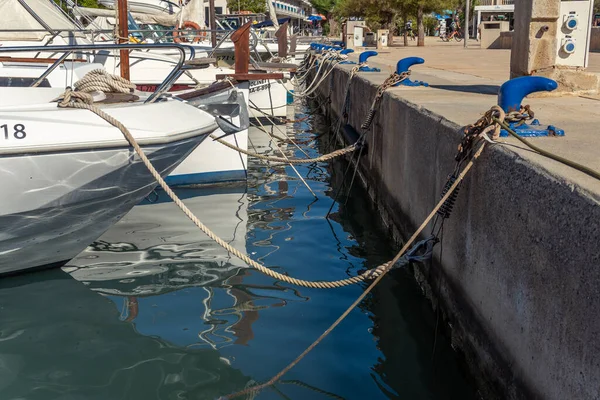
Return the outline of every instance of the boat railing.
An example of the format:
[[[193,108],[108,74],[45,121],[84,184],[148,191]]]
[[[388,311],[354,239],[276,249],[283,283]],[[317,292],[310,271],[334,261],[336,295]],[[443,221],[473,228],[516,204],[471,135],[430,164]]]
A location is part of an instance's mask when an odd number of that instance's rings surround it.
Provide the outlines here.
[[[157,100],[162,94],[166,93],[181,76],[185,71],[186,67],[185,64],[186,60],[192,60],[195,56],[195,51],[192,46],[172,43],[158,43],[152,44],[136,43],[108,44],[57,45],[47,46],[12,46],[8,47],[0,46],[0,55],[7,53],[14,53],[41,52],[57,54],[62,53],[62,55],[57,59],[41,74],[31,86],[35,87],[42,83],[45,78],[70,56],[74,53],[90,52],[94,55],[96,51],[136,50],[145,49],[151,50],[164,49],[176,50],[179,54],[179,57],[171,71],[163,81],[150,96],[146,99],[145,103],[151,103]]]

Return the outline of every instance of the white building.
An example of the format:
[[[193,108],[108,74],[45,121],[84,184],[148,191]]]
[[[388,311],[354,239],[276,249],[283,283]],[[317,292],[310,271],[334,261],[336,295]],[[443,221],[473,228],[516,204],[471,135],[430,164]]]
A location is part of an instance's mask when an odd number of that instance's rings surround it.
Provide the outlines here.
[[[476,16],[476,28],[483,21],[487,21],[494,17],[496,21],[500,15],[506,20],[512,20],[514,16],[514,0],[479,0],[479,4],[474,8]]]

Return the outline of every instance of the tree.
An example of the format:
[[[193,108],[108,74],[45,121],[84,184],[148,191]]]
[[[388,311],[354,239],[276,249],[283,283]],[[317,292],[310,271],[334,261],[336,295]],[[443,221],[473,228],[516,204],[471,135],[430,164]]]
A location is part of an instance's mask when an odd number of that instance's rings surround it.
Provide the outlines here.
[[[428,14],[434,12],[441,12],[442,10],[452,6],[455,0],[413,0],[416,13],[418,36],[417,42],[417,46],[425,46],[425,35],[424,18],[425,14]]]
[[[266,13],[267,9],[265,0],[227,0],[227,5],[230,10],[235,11],[239,10],[242,11],[250,11],[254,13]],[[271,0],[266,0],[267,1]]]
[[[334,10],[334,14],[344,17],[363,17],[370,28],[374,30],[381,28],[393,29],[396,16],[402,0],[339,0]]]
[[[440,12],[445,9],[449,8],[454,9],[462,0],[338,0],[334,9],[334,14],[345,17],[364,17],[367,24],[370,28],[375,29],[382,27],[392,30],[395,26],[398,17],[401,17],[401,22],[404,27],[409,17],[416,15],[418,36],[417,45],[424,46],[425,29],[424,22],[426,15],[432,12]],[[404,45],[408,45],[407,35],[404,35]],[[313,0],[313,2],[318,1],[335,1],[333,0]]]

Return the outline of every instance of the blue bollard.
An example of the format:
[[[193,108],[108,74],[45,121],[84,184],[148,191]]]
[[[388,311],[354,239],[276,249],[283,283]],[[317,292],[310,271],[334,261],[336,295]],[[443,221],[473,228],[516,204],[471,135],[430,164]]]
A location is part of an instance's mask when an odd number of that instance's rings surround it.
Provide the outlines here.
[[[543,91],[554,91],[558,86],[556,82],[548,78],[536,76],[526,76],[512,79],[504,83],[499,90],[498,99],[498,104],[505,112],[520,111],[523,98],[532,93]],[[511,129],[520,136],[527,137],[561,136],[565,135],[564,130],[558,129],[552,125],[546,127],[542,127],[538,119],[534,119],[530,124],[519,122],[508,122]],[[508,137],[508,132],[502,128],[500,135],[502,137]]]
[[[352,49],[345,49],[341,51],[340,54],[342,54],[346,55],[354,52],[354,50]],[[347,60],[345,61],[340,62],[340,64],[356,64],[356,62]]]
[[[409,70],[413,65],[418,64],[424,64],[424,59],[417,57],[407,57],[399,60],[397,64],[396,73],[400,74]],[[425,82],[421,81],[416,81],[418,80],[413,81],[408,78],[396,84],[395,86],[429,86],[429,84]]]
[[[368,58],[379,55],[376,51],[364,51],[366,52],[362,52],[359,56],[359,64],[361,64],[367,62]],[[364,72],[380,72],[380,69],[363,66],[364,67],[360,67],[359,71]]]

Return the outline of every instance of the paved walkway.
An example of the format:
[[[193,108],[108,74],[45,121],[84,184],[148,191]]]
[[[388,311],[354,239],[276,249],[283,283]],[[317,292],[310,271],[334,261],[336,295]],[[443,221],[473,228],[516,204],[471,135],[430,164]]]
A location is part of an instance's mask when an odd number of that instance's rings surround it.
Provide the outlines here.
[[[413,66],[411,78],[428,82],[431,87],[400,87],[392,89],[392,93],[444,117],[462,126],[476,121],[481,114],[497,103],[497,95],[500,85],[509,78],[510,50],[496,50],[480,49],[476,41],[469,42],[469,48],[464,49],[462,43],[453,42],[445,43],[436,38],[427,38],[426,47],[417,47],[414,41],[406,47],[400,46],[380,51],[378,56],[370,58],[369,65],[381,68],[382,73],[359,73],[359,75],[378,84],[393,71],[398,60],[405,57],[418,56],[425,59],[425,64]],[[527,99],[524,103],[531,105],[542,125],[553,125],[566,131],[565,137],[531,139],[539,146],[592,168],[600,172],[600,98],[570,96]],[[600,205],[600,182],[571,168],[537,155],[525,149],[514,139],[509,138],[505,141],[522,157],[532,162],[535,166],[544,168],[555,178],[577,186],[593,197]],[[592,53],[588,71],[600,73],[600,53]],[[357,59],[357,53],[352,54],[352,58]]]
[[[509,80],[510,49],[499,49],[495,50],[481,49],[479,43],[470,39],[466,50],[463,42],[444,42],[434,37],[426,37],[426,47],[416,47],[416,41],[409,41],[409,47],[403,47],[403,38],[395,38],[393,47],[379,51],[378,62],[395,67],[395,63],[401,58],[411,56],[422,57],[425,61],[424,66],[428,68],[456,72],[496,80]],[[600,53],[590,53],[590,59],[588,71],[600,73]]]

